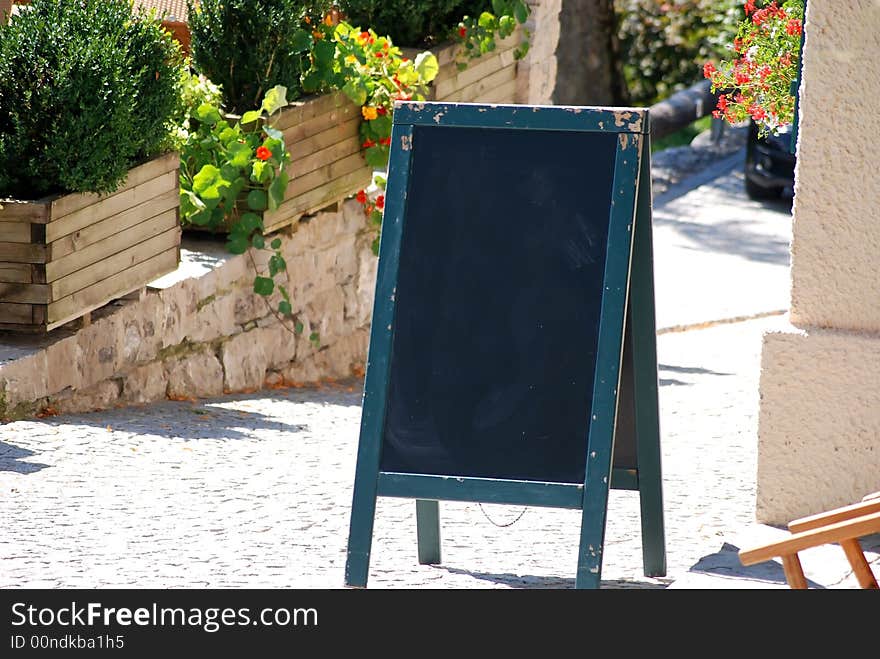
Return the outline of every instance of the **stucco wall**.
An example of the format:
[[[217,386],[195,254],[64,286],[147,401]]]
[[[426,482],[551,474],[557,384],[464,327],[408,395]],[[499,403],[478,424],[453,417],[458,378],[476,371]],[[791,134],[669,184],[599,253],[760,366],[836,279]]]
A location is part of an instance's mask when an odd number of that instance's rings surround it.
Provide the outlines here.
[[[880,340],[871,335],[857,335],[846,331],[793,329],[789,331],[765,335],[762,357],[761,402],[759,413],[760,441],[758,447],[756,513],[760,521],[782,525],[793,519],[854,502],[869,492],[880,489]]]
[[[880,133],[877,129],[877,99],[880,94],[880,3],[870,0],[840,2],[833,0],[810,0],[801,97],[802,101],[792,248],[792,322],[796,325],[880,331],[880,223],[877,216],[877,205],[880,200],[880,176],[876,176],[876,160],[880,145]]]
[[[759,522],[783,525],[792,519],[856,501],[869,492],[880,490],[880,225],[876,209],[880,199],[880,182],[874,162],[880,143],[880,134],[875,128],[875,100],[880,92],[880,63],[875,59],[880,45],[880,4],[874,0],[809,0],[800,102],[800,120],[793,216],[791,330],[766,336],[763,347],[759,422],[756,515]]]

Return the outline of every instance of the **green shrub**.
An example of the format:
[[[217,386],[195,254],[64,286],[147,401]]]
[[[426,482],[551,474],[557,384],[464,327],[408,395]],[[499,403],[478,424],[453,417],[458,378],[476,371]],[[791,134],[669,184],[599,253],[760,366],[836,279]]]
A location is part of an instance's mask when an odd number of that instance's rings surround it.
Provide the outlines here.
[[[650,105],[702,79],[702,64],[706,61],[726,58],[743,15],[743,0],[615,0],[615,7],[619,20],[619,36],[626,80],[631,102],[635,105]]]
[[[309,54],[312,44],[312,37],[303,20],[320,20],[331,4],[325,0],[187,0],[191,35],[191,51],[195,68],[223,89],[225,109],[230,112],[242,113],[260,105],[266,92],[279,84],[288,89],[288,99],[293,100],[301,95],[300,77],[309,66]]]
[[[374,29],[377,34],[390,37],[396,45],[412,47],[428,47],[446,39],[464,15],[477,16],[483,11],[492,11],[492,2],[487,0],[344,0],[341,4],[346,21],[355,26]]]
[[[56,192],[108,192],[118,187],[134,164],[167,148],[171,122],[179,108],[180,49],[152,16],[133,14],[128,0],[34,0],[32,6],[0,30],[0,196],[30,199]]]

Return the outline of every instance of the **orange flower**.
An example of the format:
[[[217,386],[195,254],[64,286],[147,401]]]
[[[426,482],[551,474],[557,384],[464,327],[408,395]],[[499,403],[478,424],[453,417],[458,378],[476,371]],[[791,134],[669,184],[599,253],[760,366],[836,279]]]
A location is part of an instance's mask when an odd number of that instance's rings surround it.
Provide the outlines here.
[[[264,146],[259,146],[256,151],[256,156],[260,161],[265,161],[272,157],[272,153],[268,148]]]
[[[378,115],[378,111],[376,107],[368,106],[362,106],[362,114],[365,120],[375,120]]]

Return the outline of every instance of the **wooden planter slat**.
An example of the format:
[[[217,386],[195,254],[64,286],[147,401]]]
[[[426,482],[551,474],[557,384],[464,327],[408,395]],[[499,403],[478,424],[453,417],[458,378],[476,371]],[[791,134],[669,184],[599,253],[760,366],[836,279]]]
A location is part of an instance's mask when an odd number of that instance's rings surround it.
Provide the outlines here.
[[[49,197],[31,202],[0,202],[0,226],[4,231],[0,236],[0,329],[24,331],[48,331],[144,286],[151,281],[177,268],[180,249],[178,153],[168,153],[132,169],[122,187],[109,195],[77,194]],[[26,234],[14,224],[18,224],[30,234],[31,243],[14,242],[5,238],[20,239]]]
[[[31,224],[44,224],[48,222],[49,216],[49,204],[43,204],[39,205],[29,202],[25,202],[4,200],[0,200],[0,217],[4,223],[20,222]]]
[[[46,228],[46,240],[51,243],[63,236],[100,221],[114,216],[142,203],[152,200],[167,191],[176,189],[179,184],[177,170],[167,172],[145,182],[129,187],[89,206],[81,208],[55,220],[55,215]]]
[[[33,306],[28,304],[0,303],[0,321],[0,329],[19,329],[25,326],[31,325],[33,321]]]
[[[492,92],[508,83],[513,83],[512,87],[515,89],[516,73],[516,66],[506,66],[459,89],[445,97],[443,101],[450,102],[472,102],[478,100],[484,102],[488,102],[486,95]]]
[[[315,118],[326,114],[336,109],[348,105],[355,107],[341,91],[332,93],[310,96],[298,101],[291,102],[283,111],[281,115],[273,123],[274,127],[282,131],[295,127]]]
[[[31,241],[31,229],[29,224],[18,222],[0,222],[0,241],[6,242],[27,243]]]
[[[156,197],[114,216],[59,238],[49,245],[49,260],[53,261],[95,244],[124,230],[133,227],[147,219],[160,215],[179,206],[179,191],[176,187]]]
[[[29,264],[5,263],[0,263],[0,282],[17,283],[32,283],[32,266]]]
[[[300,141],[292,144],[300,154],[315,154],[320,151],[346,140],[352,138],[359,143],[359,130],[362,119],[359,115],[346,120]],[[300,160],[292,154],[292,164],[296,164]]]
[[[292,126],[283,130],[285,142],[293,155],[298,143],[327,129],[351,119],[361,117],[361,110],[348,100],[344,105],[332,108],[320,115]]]
[[[488,103],[505,104],[514,103],[517,90],[517,81],[515,80],[506,83],[482,93],[480,97],[482,103]]]
[[[291,179],[288,189],[289,193],[286,198],[291,199],[322,186],[329,180],[335,179],[357,171],[363,167],[363,158],[360,152],[358,152],[327,164],[307,174]]]
[[[13,243],[0,242],[0,261],[18,263],[46,263],[47,249],[45,245]]]
[[[58,300],[90,286],[112,276],[116,273],[127,269],[145,261],[151,257],[167,250],[179,243],[178,228],[173,225],[169,230],[167,220],[164,231],[144,241],[58,279],[48,285],[51,291],[52,299]],[[177,221],[177,214],[173,210],[168,214],[175,225]]]
[[[275,211],[267,212],[264,218],[264,225],[273,226],[273,215],[277,213],[285,217],[290,214],[299,216],[315,211],[307,211],[306,209],[315,208],[319,209],[325,207],[320,205],[323,199],[332,198],[343,199],[352,194],[352,190],[356,190],[368,184],[371,179],[372,171],[365,181],[362,170],[357,170],[338,179],[330,181],[320,187],[292,199],[284,204]]]
[[[23,283],[5,283],[0,283],[0,298],[11,303],[40,304],[46,304],[49,299],[49,287],[45,284]]]
[[[435,100],[445,101],[449,95],[470,85],[504,68],[509,67],[513,69],[515,74],[516,64],[513,50],[508,50],[497,54],[485,55],[475,62],[470,64],[468,68],[449,77],[445,77],[435,81]]]
[[[96,243],[86,246],[58,259],[51,259],[46,265],[46,278],[50,283],[93,264],[99,264],[110,256],[118,253],[128,248],[136,246],[149,239],[170,229],[175,229],[178,217],[177,208],[142,221],[137,224]]]
[[[314,171],[328,164],[351,155],[360,153],[362,148],[358,140],[344,138],[342,140],[320,149],[305,157],[293,160],[288,169],[288,173],[292,180]]]
[[[50,200],[51,219],[53,222],[73,212],[117,195],[179,167],[179,155],[174,152],[170,152],[131,169],[123,185],[115,192],[110,195],[87,193],[58,196]]]
[[[179,260],[179,241],[177,246],[123,271],[117,274],[111,279],[106,279],[71,295],[48,305],[48,330],[84,315],[82,309],[93,310],[142,287],[150,281],[177,268]]]

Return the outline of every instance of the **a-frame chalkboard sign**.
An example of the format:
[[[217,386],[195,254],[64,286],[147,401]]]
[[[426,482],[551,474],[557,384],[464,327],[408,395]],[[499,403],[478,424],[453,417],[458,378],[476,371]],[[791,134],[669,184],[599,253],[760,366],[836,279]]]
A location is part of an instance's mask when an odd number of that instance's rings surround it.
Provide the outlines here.
[[[392,141],[350,525],[345,585],[366,587],[377,496],[416,498],[419,562],[439,563],[439,499],[567,508],[582,510],[576,588],[599,588],[609,488],[638,490],[641,503],[644,572],[649,576],[664,576],[666,569],[661,483],[651,217],[649,118],[646,109],[428,103],[400,103],[395,107]]]

